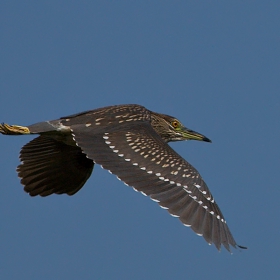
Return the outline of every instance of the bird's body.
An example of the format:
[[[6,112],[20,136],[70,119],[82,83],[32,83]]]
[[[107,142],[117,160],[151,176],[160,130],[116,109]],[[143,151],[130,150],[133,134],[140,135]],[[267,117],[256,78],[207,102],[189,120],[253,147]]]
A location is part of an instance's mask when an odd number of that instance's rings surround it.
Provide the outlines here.
[[[207,186],[198,172],[169,146],[167,142],[193,139],[211,142],[208,138],[184,127],[179,121],[171,116],[155,113],[140,105],[117,105],[85,112],[51,121],[38,123],[27,127],[4,124],[0,125],[0,133],[9,135],[40,134],[37,138],[32,140],[22,148],[20,155],[21,162],[17,170],[25,191],[32,196],[40,195],[45,196],[55,193],[72,195],[81,189],[91,174],[95,163],[110,171],[126,184],[157,202],[172,215],[179,218],[183,224],[192,228],[198,235],[202,235],[209,244],[214,243],[219,250],[222,244],[230,251],[230,245],[238,247],[218,206],[214,200]]]

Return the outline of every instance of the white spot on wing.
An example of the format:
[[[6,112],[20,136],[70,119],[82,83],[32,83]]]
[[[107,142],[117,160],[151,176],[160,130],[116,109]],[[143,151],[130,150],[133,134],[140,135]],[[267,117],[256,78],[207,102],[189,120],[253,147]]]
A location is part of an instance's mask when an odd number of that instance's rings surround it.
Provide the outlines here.
[[[178,218],[179,216],[174,214],[168,213],[173,217],[174,217]]]
[[[105,118],[98,118],[94,121],[98,122],[103,119]]]

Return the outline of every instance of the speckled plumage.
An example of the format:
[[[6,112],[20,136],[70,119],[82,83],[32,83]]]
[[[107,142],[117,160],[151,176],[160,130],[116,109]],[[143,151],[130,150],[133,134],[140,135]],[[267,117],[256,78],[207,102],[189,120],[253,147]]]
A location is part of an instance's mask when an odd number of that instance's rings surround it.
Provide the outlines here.
[[[21,163],[17,170],[25,191],[32,196],[40,195],[47,196],[53,193],[73,195],[83,186],[91,174],[95,163],[110,171],[126,184],[157,202],[173,216],[178,217],[184,225],[191,227],[198,235],[202,235],[209,244],[214,244],[220,250],[222,244],[230,252],[230,245],[238,247],[218,206],[205,183],[197,171],[168,145],[167,142],[192,139],[210,142],[208,138],[184,127],[178,120],[173,117],[152,112],[140,105],[117,105],[76,114],[52,121],[39,123],[25,127],[18,126],[0,125],[0,133],[5,134],[41,134],[23,147],[20,154]]]

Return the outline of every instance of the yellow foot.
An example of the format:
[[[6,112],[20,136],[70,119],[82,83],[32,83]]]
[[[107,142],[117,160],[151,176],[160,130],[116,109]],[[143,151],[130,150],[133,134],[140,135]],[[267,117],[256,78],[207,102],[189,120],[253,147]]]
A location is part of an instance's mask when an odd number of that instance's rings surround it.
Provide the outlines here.
[[[1,124],[0,125],[0,133],[7,135],[15,135],[30,134],[28,127],[14,125],[10,125],[3,123]]]

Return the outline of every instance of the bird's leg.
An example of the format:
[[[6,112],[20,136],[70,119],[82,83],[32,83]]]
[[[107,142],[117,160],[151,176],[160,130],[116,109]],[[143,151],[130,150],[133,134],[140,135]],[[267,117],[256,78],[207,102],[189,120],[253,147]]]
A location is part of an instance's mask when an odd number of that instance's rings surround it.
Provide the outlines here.
[[[10,125],[3,123],[1,124],[0,125],[0,132],[1,134],[10,135],[15,135],[30,134],[30,129],[29,131],[28,127],[14,125]]]

